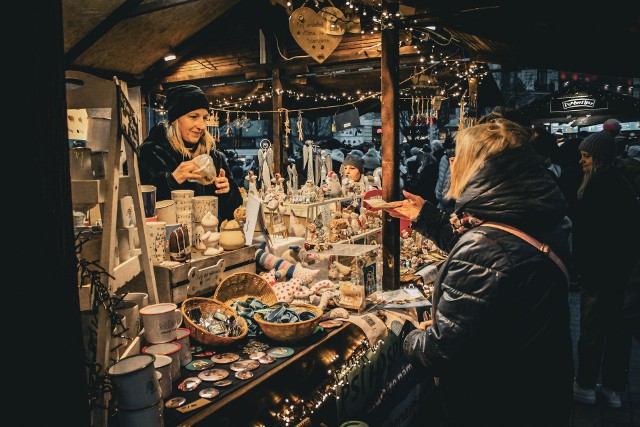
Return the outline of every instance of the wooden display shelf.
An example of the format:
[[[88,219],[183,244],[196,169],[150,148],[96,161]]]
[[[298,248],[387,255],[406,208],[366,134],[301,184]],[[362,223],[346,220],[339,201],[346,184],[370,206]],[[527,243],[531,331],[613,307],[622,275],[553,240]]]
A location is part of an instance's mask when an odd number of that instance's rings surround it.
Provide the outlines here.
[[[80,206],[90,208],[99,204],[104,203],[107,184],[106,179],[101,179],[97,180],[71,180],[72,202],[74,206]],[[120,194],[128,194],[124,191],[128,190],[129,176],[120,176],[118,188]]]

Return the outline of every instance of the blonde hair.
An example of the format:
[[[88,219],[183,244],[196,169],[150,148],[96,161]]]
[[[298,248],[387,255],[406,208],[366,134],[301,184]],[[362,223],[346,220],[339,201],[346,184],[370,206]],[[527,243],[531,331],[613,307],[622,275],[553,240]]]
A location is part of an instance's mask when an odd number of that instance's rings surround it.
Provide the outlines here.
[[[506,119],[496,118],[484,123],[460,130],[456,135],[456,145],[455,166],[451,171],[450,186],[445,198],[458,199],[469,182],[478,171],[486,159],[506,150],[521,147],[530,143],[532,136],[531,132],[522,126]]]
[[[176,120],[167,127],[166,135],[169,142],[173,149],[180,153],[184,156],[189,158],[193,158],[201,154],[209,154],[211,150],[216,148],[215,142],[211,134],[205,129],[201,138],[199,139],[197,148],[193,153],[186,148],[179,129],[177,120]]]
[[[606,168],[606,164],[598,162],[599,161],[592,160],[591,166],[584,172],[582,180],[577,192],[577,198],[582,199],[584,195],[584,191],[591,181],[593,177]]]

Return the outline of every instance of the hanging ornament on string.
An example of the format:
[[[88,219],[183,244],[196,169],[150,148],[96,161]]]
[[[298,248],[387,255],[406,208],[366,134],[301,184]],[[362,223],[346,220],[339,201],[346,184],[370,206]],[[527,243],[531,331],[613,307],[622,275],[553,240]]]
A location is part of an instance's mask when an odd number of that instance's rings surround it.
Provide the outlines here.
[[[299,141],[304,141],[303,130],[303,123],[301,110],[299,110],[298,114],[297,123],[297,127],[298,137]]]
[[[247,129],[251,127],[252,126],[251,122],[246,113],[242,115],[240,121],[241,119],[243,129]]]
[[[213,136],[215,141],[218,142],[220,141],[220,139],[219,116],[217,112],[218,111],[214,111],[210,117],[213,130],[212,136]]]
[[[236,117],[233,123],[234,127],[238,129],[242,128],[243,127],[243,123],[241,119],[240,120],[239,112],[236,112]]]
[[[289,148],[288,138],[290,133],[291,133],[290,122],[288,112],[285,108],[284,112],[285,118],[284,124],[285,128],[285,148]]]
[[[414,102],[414,98],[412,95],[411,100],[411,113],[410,122],[410,126],[413,127],[415,126],[415,121]]]
[[[260,112],[258,112],[257,123],[257,131],[260,132],[262,131],[262,123],[261,119]]]
[[[226,118],[226,131],[225,135],[228,137],[232,136],[231,127],[230,113],[228,112],[227,111]]]

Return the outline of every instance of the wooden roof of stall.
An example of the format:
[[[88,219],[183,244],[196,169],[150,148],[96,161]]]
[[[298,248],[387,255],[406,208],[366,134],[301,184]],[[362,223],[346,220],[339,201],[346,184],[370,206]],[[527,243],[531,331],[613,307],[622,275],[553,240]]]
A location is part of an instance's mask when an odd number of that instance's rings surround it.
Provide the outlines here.
[[[91,1],[63,0],[65,62],[67,69],[82,71],[108,78],[115,75],[134,86],[140,85],[148,92],[159,92],[170,85],[187,82],[201,86],[211,99],[237,98],[271,93],[272,68],[279,66],[284,90],[309,95],[324,93],[340,94],[380,90],[380,34],[346,34],[334,52],[321,64],[309,58],[293,39],[288,28],[289,12],[305,3],[299,0],[290,7],[282,0],[99,0]],[[560,2],[541,0],[526,4],[504,0],[469,1],[465,0],[439,1],[399,0],[403,19],[396,24],[408,31],[435,25],[436,31],[430,33],[432,45],[449,57],[516,68],[544,68],[612,76],[639,77],[640,67],[636,50],[640,43],[640,2],[609,1],[597,11],[576,0]],[[415,46],[401,46],[400,78],[405,81],[421,63]],[[456,72],[443,67],[438,74],[439,82],[460,79]],[[379,1],[356,0],[356,6],[379,9]],[[266,61],[261,61],[260,30],[266,35]],[[284,106],[293,110],[306,101],[289,97]],[[329,6],[328,0],[306,1],[306,7]],[[166,63],[163,58],[171,50],[178,56],[176,60]],[[332,3],[344,9],[345,0]],[[267,102],[260,108],[268,109],[271,102]]]

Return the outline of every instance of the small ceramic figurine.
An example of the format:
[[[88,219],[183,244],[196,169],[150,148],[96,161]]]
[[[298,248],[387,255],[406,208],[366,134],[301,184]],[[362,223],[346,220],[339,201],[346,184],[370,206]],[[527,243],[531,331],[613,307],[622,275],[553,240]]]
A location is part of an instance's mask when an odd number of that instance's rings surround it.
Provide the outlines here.
[[[220,233],[216,231],[209,231],[201,236],[201,240],[206,247],[205,252],[204,250],[204,255],[210,256],[217,255],[223,252],[225,250],[219,246]]]
[[[247,176],[245,178],[249,183],[249,188],[248,193],[253,195],[258,196],[258,192],[256,183],[257,179],[253,171],[249,171]]]
[[[341,187],[338,174],[330,170],[328,177],[328,182],[326,194],[329,197],[342,197],[342,187]]]

